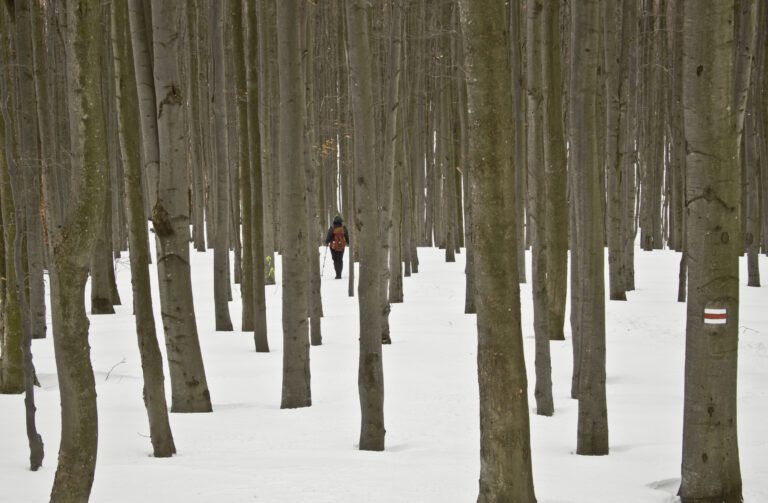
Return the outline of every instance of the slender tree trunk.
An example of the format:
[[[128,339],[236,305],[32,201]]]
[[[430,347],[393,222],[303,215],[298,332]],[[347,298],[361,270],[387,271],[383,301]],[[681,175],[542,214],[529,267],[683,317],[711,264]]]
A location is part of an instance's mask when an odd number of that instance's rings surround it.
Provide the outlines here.
[[[149,240],[145,218],[145,208],[140,157],[140,136],[138,132],[138,97],[135,82],[131,43],[128,31],[128,13],[125,3],[113,3],[111,25],[117,122],[120,155],[124,163],[123,172],[129,236],[131,274],[133,294],[133,306],[144,381],[143,396],[148,416],[154,457],[168,457],[176,452],[169,421],[165,391],[162,358],[157,337],[152,302],[149,268]]]
[[[23,330],[20,298],[16,288],[17,281],[24,285],[23,268],[17,268],[17,264],[23,264],[23,249],[18,250],[19,258],[16,257],[17,251],[14,245],[17,235],[23,237],[25,230],[23,224],[25,198],[18,194],[15,202],[11,184],[19,185],[18,178],[10,178],[10,175],[21,175],[18,163],[18,119],[15,113],[18,109],[14,94],[14,81],[12,68],[16,65],[12,48],[12,36],[7,28],[10,24],[5,18],[6,14],[4,6],[0,15],[0,28],[3,28],[0,43],[0,74],[2,122],[0,122],[0,137],[3,157],[0,161],[0,202],[2,214],[3,246],[4,250],[2,276],[2,320],[2,335],[0,347],[0,394],[16,394],[24,392],[24,359],[22,351]]]
[[[384,451],[385,437],[383,407],[384,399],[381,324],[381,277],[382,261],[381,232],[376,190],[377,164],[374,152],[375,130],[373,113],[373,72],[368,23],[369,10],[368,3],[363,0],[346,0],[347,47],[349,62],[351,106],[354,118],[354,143],[356,164],[355,173],[355,227],[358,231],[360,258],[359,300],[360,342],[358,383],[361,411],[360,450]]]
[[[318,256],[318,245],[322,238],[319,234],[321,228],[318,210],[318,199],[317,192],[320,185],[316,181],[320,172],[318,157],[319,149],[316,132],[317,128],[314,73],[314,25],[316,17],[315,5],[309,2],[305,9],[302,43],[304,81],[306,102],[305,107],[306,120],[304,124],[304,165],[306,184],[306,211],[308,231],[306,236],[307,240],[308,275],[307,280],[309,285],[308,296],[308,309],[310,321],[310,344],[316,346],[322,344],[321,321],[323,313],[320,287],[321,281],[321,274]]]
[[[623,5],[618,2],[604,0],[602,4],[604,23],[604,48],[606,112],[605,159],[607,210],[606,226],[608,249],[609,283],[609,300],[627,300],[621,275],[620,265],[622,256],[621,243],[622,232],[621,205],[621,193],[619,189],[622,168],[619,147],[621,124],[621,101],[623,80],[620,74],[621,59],[620,55],[626,56],[626,52],[622,50],[626,44],[623,40]]]
[[[739,76],[749,78],[749,60],[738,69],[741,56],[750,56],[755,44],[742,40],[746,51],[734,46],[734,26],[741,13],[732,3],[702,3],[689,0],[685,2],[683,57],[685,128],[687,145],[686,172],[687,176],[686,197],[687,204],[686,249],[689,277],[686,335],[685,389],[683,427],[682,479],[679,495],[683,503],[710,501],[731,503],[743,501],[737,435],[737,376],[739,297],[739,255],[742,250],[740,213],[741,193],[738,152],[743,122],[744,96],[740,91]],[[751,2],[739,2],[739,6],[748,9]]]
[[[306,194],[303,152],[304,140],[305,100],[301,64],[301,24],[297,22],[305,7],[300,0],[282,0],[277,4],[278,24],[278,64],[280,87],[280,116],[279,120],[280,146],[280,200],[281,226],[284,231],[281,236],[283,297],[282,323],[283,327],[283,373],[281,409],[311,406],[308,318],[308,284]]]
[[[34,392],[34,368],[32,360],[31,343],[33,335],[28,295],[23,280],[15,273],[22,270],[23,213],[14,209],[18,206],[23,206],[24,199],[23,186],[19,182],[22,178],[15,160],[16,148],[13,139],[15,130],[10,97],[11,55],[9,39],[4,36],[0,41],[0,62],[3,68],[0,72],[0,143],[5,154],[0,160],[0,214],[2,218],[2,269],[4,278],[0,282],[2,290],[2,332],[0,339],[2,354],[0,361],[0,392],[5,393],[25,392],[26,431],[30,450],[30,469],[35,472],[42,464],[44,456],[44,445],[36,427]],[[9,25],[4,8],[0,7],[0,33],[5,34]],[[19,373],[22,381],[19,387]]]
[[[571,29],[571,64],[569,142],[574,173],[573,196],[576,226],[574,230],[579,251],[576,258],[577,266],[574,270],[576,293],[572,292],[571,309],[577,313],[575,329],[580,336],[579,349],[580,368],[578,387],[579,409],[577,445],[577,453],[584,455],[603,455],[608,453],[608,430],[605,379],[605,307],[604,284],[604,223],[600,187],[600,171],[598,161],[596,98],[598,87],[597,75],[601,62],[599,58],[599,25],[600,17],[599,0],[586,0],[571,5],[572,22]]]
[[[534,394],[536,401],[538,415],[551,416],[554,412],[552,393],[550,348],[549,349],[550,332],[548,326],[549,316],[547,282],[547,233],[548,219],[546,204],[547,199],[543,147],[543,103],[541,83],[541,51],[547,49],[542,44],[542,19],[543,6],[541,2],[533,0],[526,10],[526,57],[527,133],[527,168],[529,220],[532,225],[530,230],[532,245],[532,280],[531,284],[534,310],[534,327],[536,347],[535,358],[536,381]]]
[[[516,220],[514,229],[517,233],[517,260],[518,276],[520,283],[526,283],[525,257],[527,228],[526,224],[526,213],[527,169],[523,168],[527,165],[527,137],[525,121],[526,113],[524,61],[521,47],[525,39],[523,9],[523,4],[519,2],[510,2],[509,7],[509,41],[511,49],[510,55],[511,61],[512,111],[515,123],[520,126],[514,129],[514,162],[517,167],[515,183]]]
[[[152,9],[154,72],[154,88],[160,92],[156,94],[157,139],[159,158],[157,198],[153,203],[152,219],[157,241],[157,264],[162,316],[167,348],[172,391],[172,412],[211,412],[212,408],[197,331],[193,302],[189,258],[189,211],[187,167],[183,105],[178,64],[181,24],[185,18],[183,4],[153,0]],[[152,137],[145,137],[145,141],[153,142]],[[137,76],[137,86],[143,83]]]
[[[213,103],[216,160],[214,171],[216,175],[216,223],[214,253],[214,277],[215,325],[217,331],[233,331],[228,307],[229,287],[229,245],[230,217],[230,178],[227,103],[225,60],[228,56],[224,49],[224,28],[225,20],[224,7],[225,1],[210,4],[213,76],[213,87],[210,92]]]
[[[19,133],[18,158],[20,173],[23,178],[25,204],[17,208],[24,213],[24,229],[26,249],[26,274],[24,278],[29,292],[33,338],[44,338],[46,334],[45,288],[43,276],[44,260],[44,246],[40,213],[40,182],[41,166],[37,109],[37,98],[35,93],[34,72],[31,3],[25,2],[14,2],[15,56],[18,63],[16,67],[16,86],[18,118],[17,127]]]
[[[545,230],[547,275],[546,282],[549,336],[550,340],[564,340],[565,311],[567,288],[568,232],[567,179],[567,164],[563,126],[563,108],[560,90],[562,81],[560,55],[560,18],[558,2],[545,2],[541,17],[542,27],[542,47],[540,68],[542,72],[543,118],[543,161],[545,166],[546,220]]]
[[[514,133],[512,118],[508,112],[512,105],[510,74],[505,37],[506,29],[504,2],[499,0],[460,0],[468,92],[469,124],[469,160],[472,167],[471,190],[474,218],[481,222],[495,222],[495,225],[479,225],[475,227],[475,270],[477,275],[478,369],[480,395],[481,463],[478,502],[536,502],[532,478],[526,371],[523,359],[515,223],[514,189],[515,170],[523,167],[511,165],[512,154],[509,139]]]
[[[248,24],[247,35],[248,48],[247,52],[249,64],[244,65],[247,69],[247,111],[249,159],[248,169],[251,185],[251,205],[250,210],[252,229],[252,244],[251,248],[253,271],[252,275],[253,327],[255,348],[257,352],[269,352],[267,333],[265,295],[264,220],[262,178],[262,144],[260,132],[259,93],[259,83],[258,68],[256,64],[259,52],[258,43],[259,37],[256,7],[252,2],[246,2]]]

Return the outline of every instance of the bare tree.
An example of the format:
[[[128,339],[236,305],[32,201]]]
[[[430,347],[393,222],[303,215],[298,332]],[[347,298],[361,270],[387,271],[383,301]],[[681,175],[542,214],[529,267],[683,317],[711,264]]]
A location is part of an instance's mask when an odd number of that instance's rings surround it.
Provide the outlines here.
[[[381,279],[382,255],[380,221],[376,183],[378,166],[375,154],[375,129],[373,111],[373,73],[368,20],[371,8],[366,0],[346,0],[347,47],[349,62],[351,108],[354,119],[355,183],[355,226],[359,243],[360,261],[358,292],[360,328],[360,344],[358,382],[361,412],[360,450],[382,451],[385,445],[385,432],[383,410],[384,395],[382,351]]]
[[[183,3],[153,0],[151,12],[152,26],[154,84],[156,103],[157,139],[147,135],[142,121],[142,132],[145,142],[157,142],[159,155],[157,198],[153,203],[152,219],[157,241],[157,264],[162,315],[167,347],[172,390],[172,412],[211,412],[212,408],[199,342],[193,303],[189,257],[189,213],[187,157],[182,90],[179,67],[182,24],[185,20]],[[134,57],[140,59],[146,55],[142,52],[134,50]],[[132,33],[136,30],[131,17]],[[137,74],[137,85],[142,83]]]
[[[308,328],[308,307],[307,214],[303,150],[304,140],[305,100],[301,64],[301,23],[297,22],[305,7],[303,0],[282,0],[277,4],[278,34],[278,66],[280,86],[280,113],[279,126],[280,148],[280,208],[282,233],[280,247],[282,252],[283,302],[282,320],[283,324],[283,372],[281,408],[310,407],[311,401]]]
[[[478,502],[535,502],[532,476],[526,374],[523,358],[515,226],[514,191],[507,190],[514,187],[515,169],[523,169],[509,164],[512,158],[509,139],[515,133],[509,112],[512,102],[509,62],[505,40],[506,35],[505,2],[501,0],[460,0],[468,94],[469,123],[469,162],[472,167],[471,190],[474,219],[494,225],[476,225],[474,265],[477,283],[478,371],[480,395],[481,459],[480,484]]]
[[[686,255],[689,271],[686,336],[685,389],[683,427],[682,479],[679,495],[684,503],[704,501],[742,502],[742,490],[737,435],[737,370],[739,303],[739,255],[743,248],[741,237],[741,180],[739,166],[739,147],[744,117],[744,110],[754,39],[744,35],[754,29],[754,2],[725,3],[703,3],[687,0],[684,5],[683,74],[683,92],[687,149],[686,166]]]

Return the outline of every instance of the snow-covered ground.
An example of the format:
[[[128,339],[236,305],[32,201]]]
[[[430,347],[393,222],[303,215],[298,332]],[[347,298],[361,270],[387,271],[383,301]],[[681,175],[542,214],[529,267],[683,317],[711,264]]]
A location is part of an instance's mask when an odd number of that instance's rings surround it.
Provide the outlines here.
[[[171,423],[179,454],[171,459],[153,459],[141,393],[141,371],[131,310],[130,273],[126,259],[118,263],[117,276],[123,304],[113,316],[91,316],[91,342],[99,405],[99,449],[92,502],[466,502],[476,500],[479,457],[475,318],[464,314],[464,255],[447,265],[438,250],[420,249],[421,273],[405,279],[405,303],[393,306],[391,317],[392,346],[384,347],[386,452],[376,453],[358,451],[359,415],[357,392],[357,298],[347,297],[347,279],[335,282],[329,258],[322,286],[324,309],[323,346],[311,348],[313,407],[297,410],[280,410],[281,366],[280,285],[266,287],[271,354],[255,354],[251,334],[214,332],[212,273],[212,254],[193,253],[194,294],[200,337],[214,410],[212,414],[171,414]],[[577,403],[569,398],[572,353],[570,341],[551,343],[556,414],[550,418],[536,417],[533,408],[533,337],[530,287],[522,284],[523,324],[529,380],[534,478],[539,502],[675,502],[681,458],[685,305],[676,303],[678,255],[670,252],[637,253],[637,288],[626,303],[610,302],[607,309],[608,399],[611,454],[602,458],[575,455]],[[741,302],[739,376],[739,436],[745,502],[768,502],[768,288],[742,288]],[[43,467],[38,473],[29,472],[22,396],[0,396],[0,500],[10,502],[47,501],[55,471],[59,439],[59,398],[51,338],[34,342],[34,357],[42,387],[37,389],[38,423],[47,450]],[[236,327],[240,324],[239,288],[235,286],[231,314]],[[761,257],[763,279],[768,281],[768,259]]]

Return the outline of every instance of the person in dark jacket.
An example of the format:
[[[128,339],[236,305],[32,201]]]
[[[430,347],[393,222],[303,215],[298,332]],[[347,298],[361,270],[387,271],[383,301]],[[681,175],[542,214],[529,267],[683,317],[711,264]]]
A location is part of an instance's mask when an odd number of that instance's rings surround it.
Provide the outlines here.
[[[349,236],[347,228],[343,224],[342,218],[338,215],[334,217],[332,226],[328,229],[325,244],[330,246],[333,261],[336,274],[336,279],[340,279],[343,268],[343,262],[344,250],[349,244]]]

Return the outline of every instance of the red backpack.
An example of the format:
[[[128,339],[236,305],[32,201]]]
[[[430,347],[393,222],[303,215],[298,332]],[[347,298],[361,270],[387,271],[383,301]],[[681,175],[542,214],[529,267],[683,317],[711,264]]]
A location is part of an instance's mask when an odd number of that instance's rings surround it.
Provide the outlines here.
[[[332,250],[339,252],[343,252],[346,245],[346,241],[344,233],[344,226],[333,227],[333,235],[332,240],[330,245]]]

